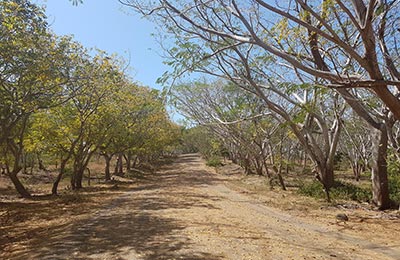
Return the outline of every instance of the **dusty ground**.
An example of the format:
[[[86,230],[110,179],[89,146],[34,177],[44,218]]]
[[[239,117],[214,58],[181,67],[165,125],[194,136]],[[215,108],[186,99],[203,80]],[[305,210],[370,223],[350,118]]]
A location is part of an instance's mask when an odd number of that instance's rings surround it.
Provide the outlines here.
[[[391,217],[393,213],[384,213],[355,209],[340,209],[314,202],[310,199],[298,199],[293,193],[259,192],[251,189],[240,176],[229,171],[216,174],[214,170],[205,166],[203,161],[196,155],[180,156],[175,163],[165,166],[149,180],[144,180],[137,184],[117,187],[114,192],[98,192],[86,197],[81,195],[68,200],[48,202],[36,201],[28,203],[31,211],[29,219],[31,224],[27,227],[26,216],[21,216],[21,221],[16,223],[2,223],[0,244],[3,250],[0,254],[1,259],[197,259],[364,259],[400,259],[400,223],[397,217]],[[334,215],[339,212],[345,212],[351,219],[345,224],[336,222]],[[58,218],[47,212],[61,205],[68,214],[63,214]],[[40,219],[45,216],[50,216],[48,221]],[[22,207],[27,207],[26,202],[20,202]],[[78,199],[78,208],[73,202]],[[36,230],[31,226],[36,223]],[[3,204],[9,209],[10,205]]]

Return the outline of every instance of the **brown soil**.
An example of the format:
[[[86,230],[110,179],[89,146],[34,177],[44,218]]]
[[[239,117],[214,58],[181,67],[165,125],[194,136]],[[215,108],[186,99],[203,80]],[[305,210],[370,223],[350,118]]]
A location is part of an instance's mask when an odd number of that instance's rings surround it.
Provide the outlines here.
[[[198,155],[186,155],[180,157],[172,164],[163,167],[149,179],[132,184],[121,184],[117,186],[86,189],[84,193],[72,194],[56,199],[39,199],[32,201],[2,202],[0,214],[1,223],[0,258],[5,259],[194,259],[383,259],[400,259],[400,254],[400,222],[395,212],[379,212],[370,210],[333,207],[311,199],[300,197],[292,192],[278,192],[255,188],[254,182],[260,183],[264,179],[257,177],[244,177],[235,169],[227,167],[218,174],[212,169],[207,167]],[[337,223],[335,217],[338,212],[349,215],[349,222]]]

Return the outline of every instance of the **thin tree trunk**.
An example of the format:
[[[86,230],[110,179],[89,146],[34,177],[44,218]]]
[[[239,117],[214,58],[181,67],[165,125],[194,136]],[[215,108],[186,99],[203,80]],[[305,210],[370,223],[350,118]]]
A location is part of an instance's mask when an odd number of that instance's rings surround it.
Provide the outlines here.
[[[282,160],[279,166],[279,169],[277,173],[278,179],[282,189],[286,191],[287,189],[286,190],[286,185],[285,185],[283,177],[281,173],[282,171]]]
[[[132,168],[136,168],[138,161],[139,157],[137,156],[135,156],[133,161]]]
[[[117,160],[116,162],[114,174],[117,175],[122,176],[123,174],[123,157],[122,153],[119,153],[117,156]]]
[[[372,167],[372,184],[373,202],[382,210],[390,208],[390,204],[391,204],[389,196],[388,180],[387,171],[387,151],[388,141],[387,130],[385,124],[380,124],[380,129],[372,129],[373,135],[372,144],[373,142],[373,150],[372,155],[374,159]]]
[[[119,161],[118,168],[118,174],[122,176],[123,174],[123,154],[121,153],[119,154],[119,158],[118,163]]]
[[[23,198],[31,198],[31,195],[20,181],[18,177],[17,178],[17,173],[18,173],[20,169],[16,168],[18,169],[14,169],[11,173],[10,171],[9,176],[17,191]]]
[[[254,162],[255,166],[257,175],[262,176],[263,174],[263,166],[259,159],[256,159],[254,160],[255,164]]]
[[[131,164],[132,156],[130,152],[128,152],[127,155],[124,156],[126,161],[126,171],[129,173],[131,169]]]
[[[77,173],[76,175],[75,182],[75,189],[77,189],[78,190],[83,188],[82,183],[84,171],[84,168],[80,168]]]
[[[22,174],[27,174],[27,161],[26,154],[24,151],[21,155],[22,170]]]
[[[106,181],[110,181],[111,180],[110,167],[112,156],[109,156],[105,154],[103,154],[103,156],[105,160],[105,179]]]
[[[62,179],[63,176],[65,172],[65,169],[68,159],[65,159],[61,161],[59,173],[57,176],[57,177],[53,184],[52,189],[52,193],[53,195],[57,195],[58,193],[58,188],[59,184]]]
[[[305,171],[307,167],[307,156],[308,156],[306,152],[304,150],[302,154],[303,154],[302,170],[302,172],[306,172]]]
[[[87,167],[86,169],[88,173],[88,186],[92,185],[91,184],[91,172],[89,168]]]
[[[39,170],[47,171],[46,167],[44,166],[43,161],[41,158],[39,153],[37,153],[37,157],[38,161]]]

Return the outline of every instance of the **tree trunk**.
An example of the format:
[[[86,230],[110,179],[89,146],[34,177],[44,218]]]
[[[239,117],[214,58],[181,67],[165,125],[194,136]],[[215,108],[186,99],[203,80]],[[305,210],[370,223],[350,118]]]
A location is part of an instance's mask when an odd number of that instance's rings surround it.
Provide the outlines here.
[[[317,171],[315,174],[316,179],[323,185],[323,188],[326,195],[327,202],[331,202],[330,194],[330,190],[334,185],[334,177],[333,164],[329,166],[325,165],[327,164],[321,165],[322,164],[317,164]]]
[[[116,162],[114,174],[117,175],[122,176],[123,174],[123,154],[121,153],[119,153],[117,157],[117,161]]]
[[[302,153],[303,157],[302,160],[303,158],[302,163],[302,172],[303,174],[306,170],[307,166],[307,156],[308,156],[306,152],[304,150]]]
[[[127,155],[124,156],[126,161],[126,171],[129,173],[131,169],[131,164],[132,156],[130,152],[128,152]]]
[[[263,163],[265,170],[266,175],[270,180],[272,176],[271,175],[269,171],[268,166],[266,162],[266,158],[264,158]]]
[[[76,183],[75,179],[76,179],[75,173],[72,173],[71,180],[70,181],[71,185],[71,189],[74,190],[76,189]]]
[[[59,174],[58,175],[56,179],[53,184],[52,189],[52,193],[53,195],[57,195],[58,193],[58,187],[61,180],[65,172],[65,169],[68,159],[65,159],[61,161]]]
[[[138,164],[139,157],[137,156],[135,156],[132,164],[132,168],[136,168],[137,164]]]
[[[74,162],[73,173],[71,177],[71,186],[72,190],[76,190],[82,188],[82,181],[84,168],[83,164],[80,159],[75,159],[76,161]]]
[[[328,192],[334,185],[334,174],[333,163],[332,165],[328,165],[324,164],[325,165],[317,165],[319,177],[320,177],[320,180],[326,190],[327,188]]]
[[[255,158],[254,163],[256,170],[256,174],[260,176],[264,175],[263,174],[263,165],[260,161],[260,159],[256,159]]]
[[[123,173],[123,154],[121,153],[120,152],[119,157],[118,163],[119,161],[118,168],[118,175],[119,173],[122,177]]]
[[[278,178],[280,184],[282,189],[286,191],[287,190],[286,188],[286,184],[285,186],[284,180],[281,173],[282,173],[282,167],[283,165],[281,160],[277,174]]]
[[[75,189],[77,189],[77,190],[82,188],[83,187],[82,184],[83,176],[84,172],[84,168],[80,168],[76,174],[75,181]]]
[[[39,170],[47,171],[46,167],[44,166],[43,161],[41,158],[39,153],[37,153],[37,157],[38,161]]]
[[[20,181],[17,176],[17,172],[18,173],[20,169],[14,169],[13,171],[9,173],[9,176],[17,191],[23,198],[31,198],[31,195]]]
[[[91,172],[89,168],[87,167],[86,169],[88,173],[88,186],[92,185],[91,184]]]
[[[110,167],[112,156],[109,156],[105,154],[103,154],[103,156],[105,160],[105,179],[106,181],[110,181],[111,180]]]
[[[371,175],[372,183],[373,202],[377,205],[380,210],[389,209],[391,204],[389,196],[388,180],[387,169],[387,151],[388,141],[387,130],[385,124],[380,124],[380,129],[376,129],[372,128],[373,137],[372,138],[373,148],[372,155],[373,159],[372,166],[372,177]]]
[[[350,162],[350,165],[352,169],[353,173],[354,176],[356,181],[359,181],[360,176],[359,171],[358,163],[356,162]]]
[[[21,155],[22,168],[22,172],[23,174],[27,174],[27,156],[25,152],[24,151]]]

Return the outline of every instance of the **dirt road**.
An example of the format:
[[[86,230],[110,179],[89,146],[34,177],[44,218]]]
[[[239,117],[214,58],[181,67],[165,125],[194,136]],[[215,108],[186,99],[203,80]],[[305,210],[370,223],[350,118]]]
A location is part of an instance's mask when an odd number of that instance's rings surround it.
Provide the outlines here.
[[[225,183],[228,177],[216,174],[204,165],[203,161],[196,155],[186,155],[178,158],[176,162],[161,169],[151,180],[124,194],[86,220],[80,222],[70,229],[59,233],[55,232],[29,250],[29,254],[19,255],[21,259],[189,259],[197,260],[204,259],[370,259],[400,259],[400,243],[388,245],[378,243],[356,236],[337,225],[318,223],[309,218],[295,217],[271,207],[247,194],[228,187]]]

